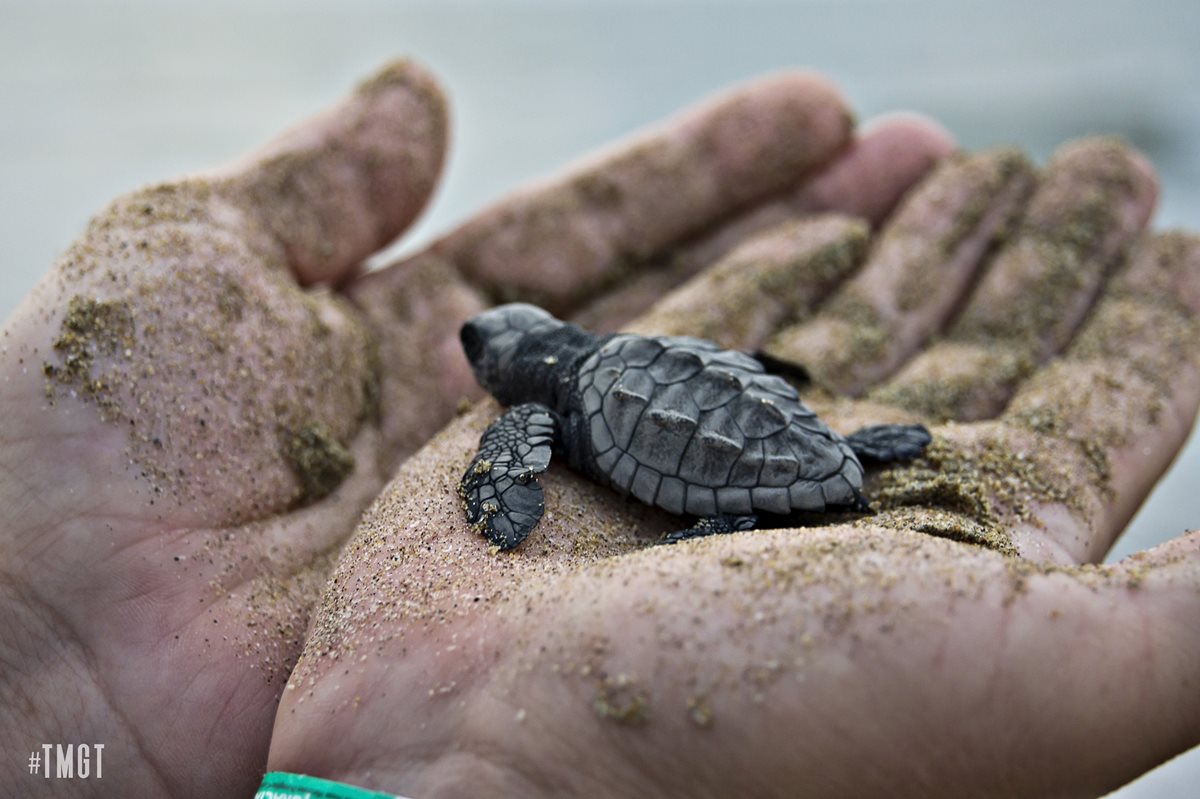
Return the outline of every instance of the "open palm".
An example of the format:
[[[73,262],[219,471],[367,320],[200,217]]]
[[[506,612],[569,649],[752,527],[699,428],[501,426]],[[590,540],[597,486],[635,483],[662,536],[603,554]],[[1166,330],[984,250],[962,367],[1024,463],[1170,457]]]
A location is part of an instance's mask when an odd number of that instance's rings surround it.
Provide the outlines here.
[[[134,796],[238,795],[249,791],[262,772],[277,701],[303,643],[310,612],[341,544],[399,463],[453,416],[459,401],[475,391],[456,345],[457,324],[505,291],[562,307],[591,306],[615,321],[638,307],[618,279],[634,261],[654,262],[677,250],[680,275],[730,245],[700,234],[720,221],[731,231],[760,229],[780,213],[834,208],[880,218],[948,144],[928,125],[899,121],[852,142],[851,120],[831,87],[810,75],[780,75],[720,98],[584,170],[576,182],[528,192],[484,213],[429,250],[387,270],[359,275],[361,261],[404,229],[424,205],[438,177],[446,143],[445,103],[432,79],[410,63],[397,63],[361,85],[349,100],[247,159],[222,170],[137,191],[101,211],[5,326],[0,347],[0,499],[7,511],[0,552],[0,703],[13,710],[0,723],[0,735],[11,753],[49,741],[105,743],[104,783],[44,783],[38,789]],[[25,795],[29,776],[3,771],[0,794]],[[512,275],[513,252],[527,253],[527,269]]]
[[[1157,190],[1145,160],[1119,143],[1097,138],[1064,146],[1039,175],[1019,154],[1004,150],[948,159],[912,193],[872,240],[864,224],[841,216],[782,215],[752,232],[728,225],[710,241],[735,241],[710,268],[664,298],[664,273],[634,273],[615,300],[588,307],[560,298],[560,310],[600,325],[662,298],[628,328],[644,332],[702,335],[803,363],[815,378],[804,398],[842,433],[872,422],[917,421],[931,425],[935,442],[920,461],[869,475],[875,515],[809,519],[811,526],[725,535],[668,546],[653,545],[681,520],[625,500],[556,464],[544,476],[546,515],[520,548],[499,554],[469,528],[454,489],[498,407],[488,400],[452,424],[402,466],[342,552],[281,705],[272,744],[270,766],[410,795],[683,796],[1096,796],[1200,741],[1199,538],[1193,533],[1112,567],[1095,566],[1183,443],[1200,401],[1200,361],[1193,343],[1200,330],[1200,237],[1144,232]],[[587,261],[563,258],[561,269],[585,269]]]

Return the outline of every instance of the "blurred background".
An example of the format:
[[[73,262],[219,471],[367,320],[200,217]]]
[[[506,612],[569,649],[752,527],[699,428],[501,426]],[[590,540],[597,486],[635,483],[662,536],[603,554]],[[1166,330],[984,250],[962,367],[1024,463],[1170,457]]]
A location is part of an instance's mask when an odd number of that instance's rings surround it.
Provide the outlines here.
[[[118,192],[228,160],[337,98],[383,61],[401,53],[419,58],[439,76],[453,101],[454,142],[444,184],[420,224],[397,248],[409,249],[520,184],[740,79],[798,64],[822,71],[840,85],[862,119],[897,109],[917,109],[941,121],[966,149],[1012,142],[1042,161],[1064,139],[1092,132],[1119,133],[1150,156],[1163,177],[1157,225],[1200,227],[1200,2],[1193,0],[1017,0],[986,4],[949,0],[803,0],[784,4],[591,0],[335,0],[209,0],[189,7],[157,0],[0,0],[0,318],[6,317],[91,214]],[[1196,436],[1117,546],[1115,558],[1200,525],[1200,437]],[[1200,750],[1195,750],[1112,795],[1121,799],[1200,797]]]

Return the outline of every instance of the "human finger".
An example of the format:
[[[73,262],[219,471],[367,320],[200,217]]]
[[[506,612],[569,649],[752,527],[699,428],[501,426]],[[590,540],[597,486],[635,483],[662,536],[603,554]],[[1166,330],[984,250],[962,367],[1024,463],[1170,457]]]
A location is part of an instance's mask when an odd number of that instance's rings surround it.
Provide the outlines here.
[[[590,329],[613,331],[640,314],[662,297],[761,236],[770,236],[770,231],[827,212],[862,217],[872,225],[879,225],[909,189],[954,148],[951,137],[933,121],[914,115],[890,115],[867,123],[846,148],[828,164],[803,179],[799,185],[756,205],[675,248],[647,269],[637,270],[604,295],[587,303],[572,315],[574,320]]]
[[[892,372],[946,322],[985,264],[985,256],[994,238],[1018,215],[1031,184],[1031,169],[1020,154],[1009,149],[958,157],[944,162],[912,193],[884,227],[865,265],[815,316],[784,326],[765,346],[775,357],[804,364],[819,384],[837,393],[855,394]]]
[[[950,133],[933,120],[919,114],[903,112],[886,114],[868,121],[860,129],[847,151],[784,200],[793,213],[811,213],[823,211],[835,211],[863,218],[878,227],[890,214],[907,191],[939,162],[953,154],[955,144]]]
[[[1101,290],[1106,275],[1148,221],[1157,191],[1154,173],[1142,156],[1112,139],[1092,138],[1066,144],[1052,157],[1016,233],[997,256],[945,338],[924,351],[872,395],[875,400],[898,405],[931,418],[968,420],[992,417],[1003,408],[1021,379],[1067,344]]]
[[[447,145],[447,102],[432,76],[412,61],[397,59],[357,86],[352,94],[336,106],[307,121],[243,159],[200,177],[257,224],[281,251],[300,283],[337,282],[353,272],[364,259],[404,231],[426,204],[440,174]]]
[[[837,91],[825,79],[808,72],[787,72],[752,82],[689,110],[681,116],[570,169],[566,175],[504,199],[436,242],[432,249],[491,297],[534,300],[556,312],[565,313],[630,265],[639,263],[756,201],[796,183],[805,173],[831,160],[849,141],[853,120]]]
[[[748,239],[698,277],[668,295],[624,329],[645,335],[691,335],[710,339],[729,349],[755,350],[785,320],[807,312],[858,267],[867,250],[870,230],[864,221],[840,215],[820,215],[784,223]]]

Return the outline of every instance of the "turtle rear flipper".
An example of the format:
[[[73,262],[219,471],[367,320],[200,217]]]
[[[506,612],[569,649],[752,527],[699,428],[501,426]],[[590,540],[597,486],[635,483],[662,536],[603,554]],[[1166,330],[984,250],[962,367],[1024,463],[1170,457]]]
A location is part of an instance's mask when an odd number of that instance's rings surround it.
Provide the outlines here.
[[[812,375],[804,365],[794,362],[775,357],[762,350],[758,350],[749,354],[762,365],[766,373],[778,376],[787,379],[794,385],[802,388],[810,386],[813,381]]]
[[[846,441],[859,459],[880,462],[902,461],[911,460],[920,456],[932,439],[928,430],[922,425],[889,424],[864,427],[846,437]]]
[[[555,416],[549,408],[536,402],[511,407],[490,425],[481,437],[480,448],[461,480],[459,492],[464,502],[468,521],[493,544],[505,551],[521,543],[541,518],[544,510],[543,491],[535,476],[548,469],[557,425]]]
[[[664,536],[660,543],[669,544],[693,538],[751,530],[758,522],[757,516],[753,515],[734,516],[730,515],[718,515],[701,518],[690,528],[673,532]]]

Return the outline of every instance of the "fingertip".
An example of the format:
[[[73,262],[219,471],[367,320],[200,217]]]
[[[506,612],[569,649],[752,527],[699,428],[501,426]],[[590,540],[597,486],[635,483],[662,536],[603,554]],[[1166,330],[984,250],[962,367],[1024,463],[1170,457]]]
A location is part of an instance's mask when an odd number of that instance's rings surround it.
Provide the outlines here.
[[[1047,162],[1046,171],[1057,169],[1077,172],[1107,191],[1115,190],[1127,195],[1129,224],[1136,230],[1144,229],[1152,215],[1158,198],[1159,182],[1157,172],[1148,158],[1123,137],[1116,135],[1100,134],[1080,137],[1066,142],[1056,149]]]
[[[830,119],[835,129],[843,131],[847,139],[856,122],[855,115],[840,88],[824,74],[806,69],[787,69],[768,74],[744,85],[741,90],[754,93],[766,98],[773,97],[792,102],[800,100],[812,106],[827,109],[831,112]]]
[[[355,88],[355,94],[362,96],[370,96],[389,91],[400,87],[407,91],[420,92],[426,94],[431,101],[444,104],[445,98],[440,86],[432,72],[414,60],[408,57],[397,57],[386,62],[372,75],[360,81]]]
[[[1139,150],[1131,147],[1128,152],[1135,172],[1140,179],[1138,183],[1142,190],[1138,198],[1139,205],[1142,211],[1141,225],[1145,226],[1149,221],[1156,207],[1160,191],[1160,182],[1157,171],[1148,157]]]

